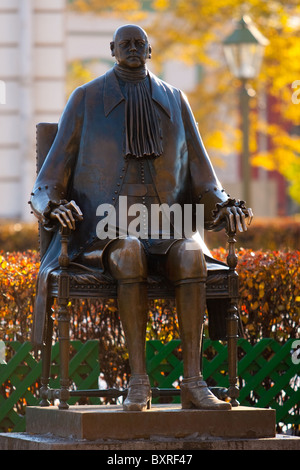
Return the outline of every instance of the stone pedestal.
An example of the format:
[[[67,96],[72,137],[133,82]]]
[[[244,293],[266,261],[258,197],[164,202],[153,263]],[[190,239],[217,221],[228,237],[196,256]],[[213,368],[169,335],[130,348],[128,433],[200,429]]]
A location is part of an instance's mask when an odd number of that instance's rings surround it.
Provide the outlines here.
[[[275,425],[276,421],[275,410],[240,407],[225,411],[182,410],[180,405],[154,405],[150,410],[143,412],[135,412],[123,411],[122,406],[72,406],[67,410],[60,410],[56,407],[41,408],[37,407],[28,407],[26,413],[26,431],[33,434],[43,434],[50,433],[58,437],[90,440],[105,439],[149,439],[154,436],[158,437],[185,438],[189,436],[194,436],[226,438],[264,438],[275,437]]]
[[[146,451],[165,453],[183,452],[195,450],[271,450],[300,449],[300,438],[276,436],[275,431],[275,410],[240,407],[225,411],[182,410],[181,405],[153,405],[151,410],[143,412],[124,412],[121,406],[71,406],[69,410],[61,410],[53,406],[47,408],[33,407],[28,407],[26,413],[26,420],[27,424],[25,433],[14,433],[0,434],[0,450],[74,450],[131,451],[134,456],[135,452]],[[149,462],[148,458],[144,454],[145,462]]]

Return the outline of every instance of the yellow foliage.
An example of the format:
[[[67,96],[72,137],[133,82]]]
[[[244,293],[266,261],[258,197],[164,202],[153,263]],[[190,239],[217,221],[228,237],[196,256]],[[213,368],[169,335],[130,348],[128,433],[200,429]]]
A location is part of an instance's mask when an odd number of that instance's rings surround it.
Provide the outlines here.
[[[170,6],[170,0],[154,0],[153,3],[153,8],[156,10],[167,10]]]

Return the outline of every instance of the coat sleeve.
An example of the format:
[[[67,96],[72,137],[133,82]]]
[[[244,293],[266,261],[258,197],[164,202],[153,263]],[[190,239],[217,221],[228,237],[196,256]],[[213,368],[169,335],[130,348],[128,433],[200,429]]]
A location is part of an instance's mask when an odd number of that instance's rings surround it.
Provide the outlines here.
[[[228,199],[228,196],[222,187],[216,175],[200,135],[197,124],[186,96],[181,91],[181,102],[183,121],[185,126],[186,138],[188,153],[191,182],[192,199],[193,203],[204,205],[204,227],[209,230],[213,228],[219,230],[223,228],[224,224],[216,228],[212,226],[214,216],[213,211],[217,209],[217,204],[225,203]]]
[[[59,121],[57,134],[41,169],[38,175],[32,191],[30,201],[33,212],[46,229],[51,230],[56,227],[56,223],[49,219],[50,212],[56,207],[67,200],[69,185],[76,162],[79,150],[83,123],[84,109],[84,97],[85,93],[83,87],[79,87],[71,95]]]

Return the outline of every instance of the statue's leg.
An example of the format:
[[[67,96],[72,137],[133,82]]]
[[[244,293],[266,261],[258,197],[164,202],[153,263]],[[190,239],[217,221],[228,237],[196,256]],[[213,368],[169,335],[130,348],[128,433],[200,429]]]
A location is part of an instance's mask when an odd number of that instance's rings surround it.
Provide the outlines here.
[[[231,409],[230,404],[217,399],[209,390],[206,383],[203,379],[200,368],[201,360],[201,342],[203,331],[203,325],[206,306],[206,294],[205,290],[206,272],[206,263],[201,249],[192,250],[186,249],[194,241],[188,240],[178,240],[170,249],[167,257],[166,266],[166,275],[175,285],[176,305],[181,338],[182,342],[184,369],[184,378],[181,387],[182,408],[217,409]]]
[[[148,309],[147,280],[147,261],[143,246],[138,239],[129,237],[124,239],[117,240],[109,246],[106,258],[109,272],[118,282],[118,303],[120,316],[126,339],[129,356],[129,360],[131,371],[131,376],[128,387],[128,394],[124,404],[124,409],[139,411],[144,409],[150,406],[150,384],[149,379],[146,373],[145,352],[145,347],[146,329]]]

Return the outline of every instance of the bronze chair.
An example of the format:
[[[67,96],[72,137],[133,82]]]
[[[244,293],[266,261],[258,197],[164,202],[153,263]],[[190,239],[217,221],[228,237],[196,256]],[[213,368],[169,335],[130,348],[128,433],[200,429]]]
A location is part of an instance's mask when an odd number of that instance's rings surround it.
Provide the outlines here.
[[[59,409],[68,409],[67,402],[70,396],[103,396],[114,397],[126,394],[126,390],[122,392],[115,389],[110,389],[106,391],[69,391],[69,328],[70,318],[67,307],[69,300],[77,298],[117,298],[117,288],[116,283],[110,281],[97,271],[80,269],[74,263],[70,262],[68,255],[68,231],[62,230],[61,235],[61,253],[59,259],[60,267],[51,273],[48,292],[48,303],[49,307],[47,315],[45,340],[42,349],[42,370],[40,394],[42,399],[40,403],[41,406],[49,406],[49,400],[60,399]],[[238,298],[239,294],[238,275],[235,270],[237,259],[235,252],[235,233],[227,233],[228,238],[229,250],[227,261],[228,266],[211,269],[208,263],[208,276],[206,282],[206,295],[209,325],[209,335],[211,339],[226,339],[228,344],[228,367],[229,387],[225,393],[230,399],[232,406],[238,406],[239,389],[237,383],[237,344],[239,325]],[[54,297],[56,297],[59,309],[58,316],[58,323],[60,354],[60,389],[54,390],[49,388],[52,337],[53,333],[52,306]],[[41,167],[55,137],[57,130],[57,123],[39,123],[37,127],[37,173]],[[160,276],[148,277],[148,292],[149,298],[156,299],[174,298],[175,294],[173,286]],[[39,229],[40,255],[44,255],[51,240],[51,233],[46,231],[40,224]],[[159,393],[156,388],[156,395],[166,395],[162,389]],[[224,392],[219,392],[219,398],[224,397]],[[175,394],[175,390],[171,389],[169,395]]]

